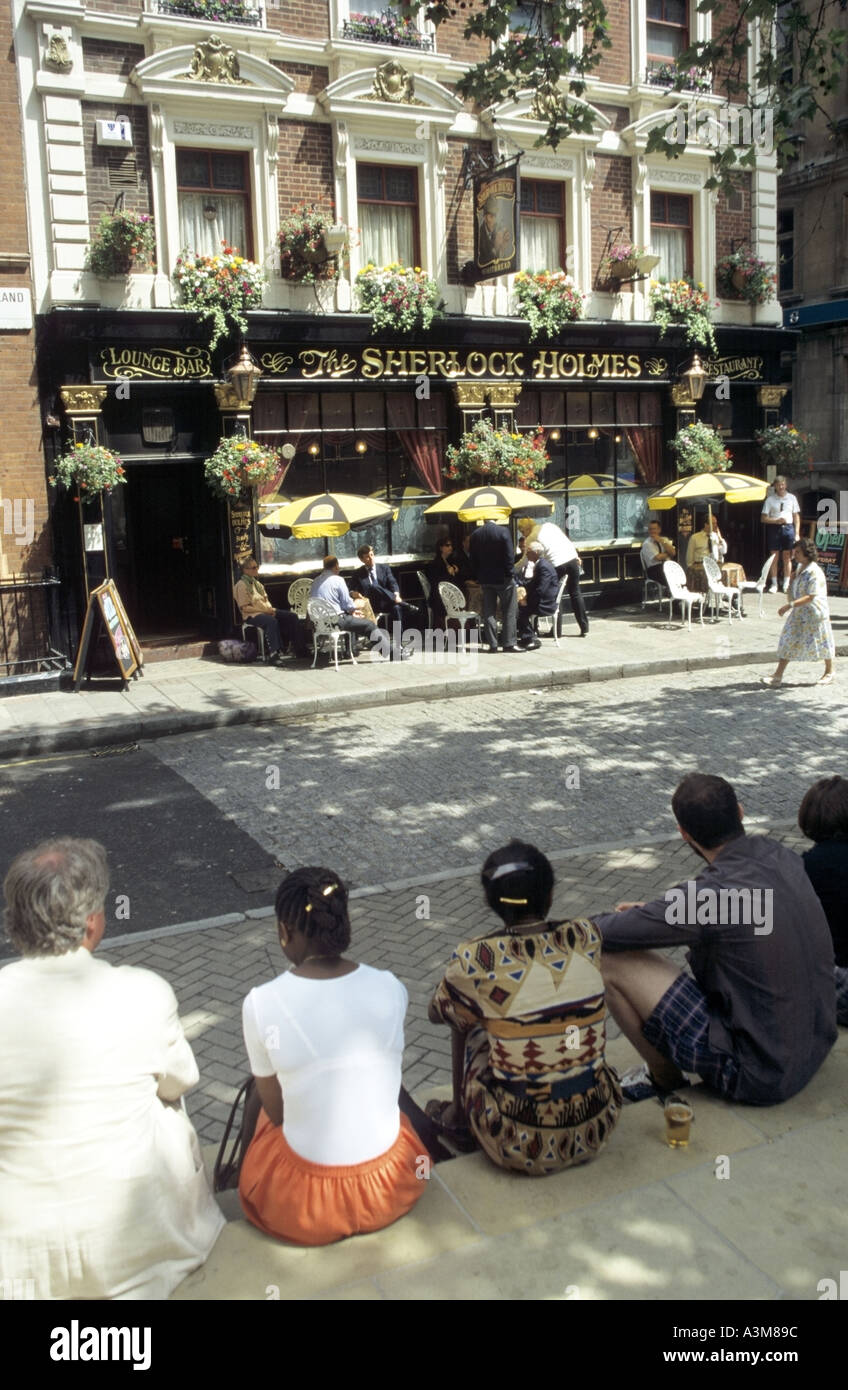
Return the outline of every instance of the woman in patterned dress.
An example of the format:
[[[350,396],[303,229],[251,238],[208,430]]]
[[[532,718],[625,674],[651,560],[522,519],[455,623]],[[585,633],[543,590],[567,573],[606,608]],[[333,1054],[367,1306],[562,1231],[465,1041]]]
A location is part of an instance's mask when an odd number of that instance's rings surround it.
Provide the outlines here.
[[[824,660],[824,672],[817,684],[827,685],[833,682],[833,663],[835,648],[829,613],[825,574],[817,563],[818,555],[817,548],[811,540],[803,539],[794,545],[793,556],[800,568],[796,572],[789,590],[789,601],[778,609],[778,616],[789,615],[779,639],[777,667],[772,677],[762,677],[764,684],[775,687],[780,685],[789,660],[809,661]]]
[[[453,1030],[454,1096],[451,1102],[430,1101],[425,1112],[459,1148],[481,1147],[496,1165],[537,1177],[593,1159],[606,1142],[619,1117],[622,1100],[617,1078],[604,1059],[606,1008],[600,967],[601,939],[593,924],[585,920],[547,922],[553,894],[553,871],[547,858],[531,845],[514,840],[488,857],[481,875],[488,904],[502,920],[504,926],[458,945],[430,1004],[430,1021],[449,1023]]]

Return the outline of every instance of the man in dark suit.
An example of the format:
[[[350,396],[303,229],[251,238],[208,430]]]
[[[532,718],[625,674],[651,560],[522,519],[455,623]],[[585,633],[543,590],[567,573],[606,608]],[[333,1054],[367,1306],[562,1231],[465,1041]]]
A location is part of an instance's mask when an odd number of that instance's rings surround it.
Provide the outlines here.
[[[508,528],[489,519],[472,533],[470,541],[470,557],[475,576],[482,589],[484,635],[490,651],[496,652],[498,648],[496,621],[497,604],[500,599],[502,614],[502,644],[504,652],[516,652],[524,649],[517,646],[517,594],[513,563],[514,549]]]
[[[392,632],[396,622],[402,625],[402,610],[404,606],[400,593],[399,586],[389,565],[376,563],[373,547],[364,544],[357,551],[358,558],[362,561],[362,566],[352,575],[349,587],[351,594],[368,599],[376,616],[382,612],[389,614]]]
[[[519,600],[518,621],[519,643],[528,650],[538,649],[541,645],[533,633],[531,618],[535,615],[551,615],[556,613],[559,578],[553,565],[545,558],[542,546],[536,541],[526,547],[527,561],[525,568],[525,598]]]

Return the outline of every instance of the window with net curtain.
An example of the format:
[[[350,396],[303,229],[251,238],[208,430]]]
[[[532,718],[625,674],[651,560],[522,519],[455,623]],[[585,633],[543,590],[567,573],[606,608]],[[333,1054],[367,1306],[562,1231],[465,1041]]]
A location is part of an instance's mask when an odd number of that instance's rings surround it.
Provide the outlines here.
[[[521,179],[520,214],[521,269],[529,272],[546,270],[555,271],[566,269],[565,223],[564,210],[564,184],[539,180]]]
[[[183,149],[176,151],[180,248],[207,255],[220,253],[222,240],[248,257],[252,255],[252,241],[249,212],[247,155],[243,152],[229,151],[207,151]]]
[[[646,20],[648,58],[673,63],[677,57],[688,45],[688,5],[685,0],[647,0]]]
[[[404,167],[357,164],[357,189],[358,217],[363,265],[371,262],[378,267],[397,262],[407,267],[419,265],[418,234],[418,191],[417,170]]]
[[[677,279],[692,274],[692,245],[691,240],[692,218],[692,200],[689,196],[669,193],[653,192],[651,196],[651,247],[654,254],[660,256],[660,262],[653,273],[655,278]]]

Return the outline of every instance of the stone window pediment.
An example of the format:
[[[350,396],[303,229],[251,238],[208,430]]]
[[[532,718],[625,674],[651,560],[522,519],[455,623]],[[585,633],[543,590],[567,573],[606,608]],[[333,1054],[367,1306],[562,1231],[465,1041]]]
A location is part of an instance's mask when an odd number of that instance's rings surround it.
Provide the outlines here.
[[[378,66],[340,77],[319,95],[318,102],[332,120],[360,117],[372,124],[382,119],[391,120],[393,126],[405,121],[417,125],[425,121],[439,129],[446,130],[453,126],[463,109],[463,103],[446,88],[432,78],[408,71],[398,59],[390,58]]]
[[[146,57],[133,69],[130,79],[144,100],[177,101],[181,103],[234,102],[253,105],[284,107],[295,86],[294,81],[268,61],[230,45],[214,34],[195,45],[180,46]]]

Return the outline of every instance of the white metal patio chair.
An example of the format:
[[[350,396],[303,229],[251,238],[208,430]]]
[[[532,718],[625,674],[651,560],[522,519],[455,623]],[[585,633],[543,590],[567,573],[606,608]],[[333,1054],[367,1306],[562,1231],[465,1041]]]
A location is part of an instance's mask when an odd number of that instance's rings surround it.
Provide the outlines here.
[[[287,599],[290,607],[296,614],[298,618],[303,620],[307,618],[307,606],[312,583],[311,578],[305,577],[294,580],[287,590]]]
[[[460,629],[460,638],[461,650],[465,652],[465,634],[466,626],[472,625],[476,628],[480,626],[480,619],[478,614],[466,608],[466,601],[464,595],[459,587],[447,581],[441,581],[438,585],[439,593],[443,603],[447,619],[458,621]]]
[[[553,613],[545,614],[534,614],[531,618],[531,626],[538,637],[539,621],[550,622],[555,644],[559,648],[562,625],[562,609],[567,586],[567,576],[563,576],[558,587],[556,599],[556,607]]]
[[[676,561],[666,561],[663,565],[663,573],[669,588],[669,622],[673,618],[673,604],[678,601],[681,605],[681,616],[685,606],[688,626],[691,630],[691,612],[694,605],[698,605],[701,625],[703,625],[703,614],[704,604],[707,598],[707,594],[690,591],[686,585],[686,575],[682,567]]]
[[[763,597],[768,581],[768,576],[774,560],[774,555],[770,554],[764,563],[759,577],[756,581],[748,580],[742,581],[739,585],[740,595],[744,595],[745,591],[756,591],[758,595],[758,615],[761,619],[764,615]]]
[[[259,660],[267,663],[268,659],[266,642],[264,630],[249,618],[242,623],[242,641],[247,642],[254,642],[257,648]]]
[[[354,652],[354,634],[339,627],[339,615],[327,600],[318,598],[308,600],[307,609],[308,616],[313,626],[313,644],[314,650],[312,668],[316,665],[319,648],[322,643],[332,641],[335,666],[338,671],[338,651],[339,643],[347,639],[350,657],[353,664],[357,664]]]
[[[422,570],[418,569],[416,575],[420,585],[425,602],[427,617],[427,624],[430,629],[434,627],[433,618],[433,612],[431,602],[432,590],[430,582],[426,575]]]
[[[640,554],[640,559],[643,578],[643,587],[641,608],[645,609],[649,604],[656,603],[661,606],[666,596],[661,584],[656,580],[649,577],[647,573],[647,569]],[[655,597],[650,596],[651,589],[657,590]]]
[[[722,604],[725,605],[729,623],[731,624],[735,605],[737,617],[741,617],[741,593],[738,587],[728,585],[723,581],[720,568],[716,561],[710,556],[705,556],[703,560],[703,566],[709,589],[711,607],[719,617],[722,611]]]

